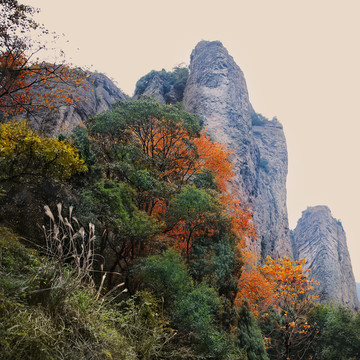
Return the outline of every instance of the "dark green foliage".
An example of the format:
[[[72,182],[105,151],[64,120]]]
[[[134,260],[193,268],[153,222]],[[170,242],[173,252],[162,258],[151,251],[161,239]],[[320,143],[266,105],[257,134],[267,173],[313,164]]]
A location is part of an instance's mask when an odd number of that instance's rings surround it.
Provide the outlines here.
[[[310,321],[318,327],[319,331],[319,335],[313,343],[312,347],[309,351],[309,355],[312,355],[314,359],[325,360],[347,360],[360,358],[360,313],[355,313],[349,309],[339,305],[319,305],[310,312]]]
[[[223,359],[228,349],[228,344],[225,336],[217,327],[216,318],[220,305],[220,300],[215,290],[205,285],[200,285],[178,299],[175,304],[174,319],[174,326],[184,331],[190,331],[190,341],[199,353],[204,354],[206,359]]]
[[[269,347],[267,351],[270,358],[275,360],[277,359],[282,360],[284,351],[283,347],[284,339],[283,332],[280,328],[280,326],[283,326],[282,317],[274,308],[270,307],[271,308],[267,309],[266,315],[262,314],[259,321],[259,325],[263,335],[267,338],[271,339],[270,342]]]
[[[88,167],[89,171],[96,162],[96,159],[95,154],[91,147],[91,143],[88,134],[87,129],[83,126],[76,126],[72,131],[71,137],[70,137],[73,143],[74,147],[78,149],[80,157],[85,161],[85,165]]]
[[[185,67],[178,66],[174,68],[172,72],[168,72],[163,69],[161,71],[157,71],[153,70],[149,73],[144,76],[137,81],[135,91],[135,96],[141,96],[145,91],[150,84],[156,76],[158,78],[158,82],[161,86],[160,90],[161,94],[164,98],[167,104],[173,104],[182,101],[184,91],[189,74],[189,70]]]
[[[180,221],[184,221],[193,222],[206,214],[210,217],[214,217],[215,218],[218,212],[219,204],[216,197],[203,189],[197,189],[196,187],[189,185],[191,186],[185,186],[172,200],[168,208],[167,215],[168,213],[168,222],[171,224]]]
[[[182,126],[194,135],[200,133],[199,116],[186,112],[182,104],[161,106],[157,101],[150,98],[144,98],[134,101],[120,102],[115,104],[114,108],[98,115],[89,124],[90,134],[107,134],[110,138],[127,139],[129,128],[143,126],[146,128],[146,123],[149,123],[151,118],[156,118],[160,120],[165,119],[168,121],[168,125],[173,127]]]
[[[147,258],[141,267],[141,275],[143,282],[143,286],[164,301],[164,308],[168,310],[170,314],[171,326],[179,331],[179,344],[186,347],[190,346],[196,354],[199,354],[200,358],[211,359],[224,359],[232,353],[235,359],[242,359],[240,350],[231,345],[230,337],[221,330],[218,319],[222,310],[222,300],[215,289],[205,284],[194,285],[189,276],[183,260],[178,253],[172,250],[168,250],[160,255],[157,255]]]
[[[203,170],[195,175],[193,181],[194,184],[197,188],[202,189],[218,190],[217,184],[216,184],[214,176],[209,170]]]
[[[254,317],[250,311],[247,303],[245,302],[242,306],[239,311],[237,331],[237,340],[240,347],[244,347],[246,349],[248,360],[269,360],[269,358],[266,351],[264,342],[261,331]]]
[[[192,282],[181,257],[178,253],[173,250],[168,250],[159,255],[155,255],[147,258],[142,265],[140,271],[142,280],[146,288],[150,290],[159,299],[163,299],[165,308],[172,307],[177,299],[182,297],[192,288]]]
[[[152,236],[159,230],[159,226],[154,218],[150,217],[145,213],[139,210],[134,203],[135,193],[128,184],[116,182],[108,180],[104,180],[95,184],[91,189],[84,190],[82,199],[81,212],[84,219],[89,222],[98,222],[101,227],[109,227],[116,233],[135,241],[142,241]]]
[[[213,236],[211,244],[206,237],[202,236],[195,239],[192,246],[192,250],[189,263],[189,270],[194,279],[200,282],[205,280],[218,290],[219,294],[223,295],[233,302],[237,292],[238,274],[240,270],[240,264],[237,263],[235,259],[234,246],[234,240],[229,234],[220,232],[220,233],[214,236]]]

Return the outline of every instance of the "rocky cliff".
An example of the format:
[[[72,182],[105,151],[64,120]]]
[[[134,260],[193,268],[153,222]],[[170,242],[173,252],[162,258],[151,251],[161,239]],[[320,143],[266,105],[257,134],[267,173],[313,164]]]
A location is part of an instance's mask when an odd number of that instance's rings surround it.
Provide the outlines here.
[[[258,236],[262,247],[262,255],[265,256],[269,254],[273,257],[281,257],[285,255],[292,255],[292,249],[290,249],[290,236],[286,200],[286,181],[288,165],[287,147],[285,137],[282,126],[276,118],[270,121],[255,122],[253,116],[253,123],[252,132],[255,143],[259,149],[260,157],[257,170],[258,177],[257,184],[258,189],[257,194],[253,201],[255,210],[254,219],[259,228]]]
[[[299,259],[304,257],[307,261],[306,267],[311,269],[313,277],[320,282],[320,291],[323,301],[330,300],[346,305],[354,309],[359,309],[359,301],[357,297],[355,281],[352,269],[350,257],[347,247],[346,236],[343,228],[341,222],[332,217],[331,213],[328,207],[324,206],[311,207],[304,211],[292,235],[292,242],[295,256]]]
[[[249,244],[252,249],[263,256],[268,255],[275,257],[286,255],[292,255],[291,243],[289,234],[286,201],[287,150],[286,143],[281,124],[276,120],[270,121],[255,113],[250,102],[245,79],[242,71],[219,41],[212,42],[201,41],[191,53],[190,72],[184,94],[184,104],[188,111],[199,114],[202,118],[210,136],[216,141],[225,144],[227,148],[233,151],[232,161],[235,167],[234,187],[239,192],[243,203],[254,211],[254,219],[257,226],[259,236],[257,240]]]
[[[30,119],[35,126],[50,134],[57,134],[63,129],[69,130],[92,117],[96,114],[109,109],[116,101],[123,101],[128,98],[108,77],[100,73],[92,73],[84,82],[83,86],[78,88],[73,95],[75,97],[79,97],[82,99],[76,103],[76,106],[62,106],[53,113],[47,114],[40,113],[30,118]]]

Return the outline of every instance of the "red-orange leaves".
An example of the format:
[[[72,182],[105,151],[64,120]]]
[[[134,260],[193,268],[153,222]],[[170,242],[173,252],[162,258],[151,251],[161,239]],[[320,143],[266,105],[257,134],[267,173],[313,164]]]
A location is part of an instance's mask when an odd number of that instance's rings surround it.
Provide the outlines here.
[[[263,272],[261,267],[258,263],[259,260],[258,255],[250,251],[242,250],[243,269],[238,285],[239,290],[236,299],[237,306],[241,306],[242,302],[246,299],[248,300],[250,307],[254,315],[258,317],[260,311],[264,310],[269,306],[273,304],[275,295],[275,282],[267,278]]]
[[[199,157],[197,165],[197,169],[201,170],[204,169],[210,170],[214,176],[218,188],[220,192],[227,192],[228,186],[230,181],[234,175],[233,167],[228,156],[232,153],[228,150],[226,150],[223,144],[215,143],[206,135],[206,130],[201,132],[200,137],[193,140],[196,146]]]
[[[318,283],[313,279],[309,277],[309,272],[305,273],[302,266],[305,264],[305,258],[298,261],[291,260],[289,257],[275,260],[269,257],[264,265],[258,265],[258,255],[246,250],[242,252],[244,265],[243,272],[239,281],[239,292],[237,296],[237,302],[241,303],[245,297],[248,299],[255,315],[258,315],[259,311],[264,310],[271,305],[276,309],[284,310],[289,308],[296,309],[302,308],[307,304],[315,301],[319,298],[311,292]]]
[[[220,198],[222,203],[226,209],[227,213],[231,216],[232,222],[232,229],[238,238],[242,240],[242,246],[245,246],[244,237],[256,237],[256,230],[255,225],[252,221],[252,215],[250,211],[242,206],[241,202],[238,195],[230,191],[230,183],[234,175],[233,166],[230,160],[231,151],[225,149],[224,144],[215,143],[206,135],[205,131],[202,131],[199,138],[194,139],[199,156],[197,167],[200,170],[210,170],[214,176],[217,187],[220,192]]]
[[[49,112],[62,105],[73,105],[78,99],[72,96],[76,88],[81,85],[86,77],[84,73],[70,68],[62,64],[58,65],[41,62],[32,61],[26,56],[22,50],[14,48],[0,53],[0,109],[5,117],[12,116],[24,112],[29,113],[40,110],[45,110]]]

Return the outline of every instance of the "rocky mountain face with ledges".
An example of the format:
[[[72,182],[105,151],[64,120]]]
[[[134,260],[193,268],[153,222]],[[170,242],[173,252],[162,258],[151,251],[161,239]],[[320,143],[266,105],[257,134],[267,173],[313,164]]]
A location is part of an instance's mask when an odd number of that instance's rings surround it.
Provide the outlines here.
[[[254,209],[256,209],[254,216],[255,223],[259,225],[261,230],[258,234],[262,248],[262,256],[270,254],[274,257],[279,257],[292,254],[289,241],[290,235],[288,223],[288,218],[286,202],[286,181],[288,165],[288,161],[286,141],[282,125],[275,117],[272,121],[263,121],[260,123],[253,122],[252,133],[256,144],[260,153],[260,159],[258,165],[258,194],[254,199]]]
[[[345,231],[342,226],[341,222],[332,217],[330,209],[324,206],[311,207],[304,211],[292,235],[292,242],[295,256],[299,259],[304,258],[307,260],[306,267],[311,269],[313,277],[320,282],[320,292],[322,301],[331,300],[348,306],[354,309],[360,309],[360,304],[357,296],[355,280],[352,269],[351,260],[347,247]]]
[[[110,109],[113,104],[118,101],[124,101],[129,98],[105,75],[100,73],[93,73],[85,79],[83,84],[75,90],[72,96],[81,98],[80,101],[77,101],[75,106],[68,106],[64,105],[60,107],[54,112],[44,114],[40,111],[39,113],[33,113],[30,119],[34,126],[50,134],[57,134],[65,129],[67,131],[86,121],[95,115],[106,110]]]

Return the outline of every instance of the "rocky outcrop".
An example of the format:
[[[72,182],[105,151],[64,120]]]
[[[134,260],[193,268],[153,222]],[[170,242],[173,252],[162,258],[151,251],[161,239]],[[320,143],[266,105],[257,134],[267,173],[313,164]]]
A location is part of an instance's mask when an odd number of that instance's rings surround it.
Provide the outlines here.
[[[153,98],[157,100],[162,105],[166,104],[165,95],[165,82],[159,74],[155,74],[151,79],[150,78],[144,89],[141,93],[139,93],[135,94],[134,98],[137,99],[141,96],[148,96]]]
[[[118,101],[123,101],[128,98],[108,77],[100,73],[92,73],[84,82],[81,87],[77,88],[73,95],[75,97],[79,97],[82,99],[76,103],[76,106],[62,106],[53,113],[48,113],[44,114],[40,113],[32,115],[30,119],[34,126],[50,134],[56,134],[60,132],[64,129],[67,131],[80,124],[97,114],[111,108],[111,105]]]
[[[188,68],[179,66],[169,72],[164,69],[157,71],[153,70],[141,78],[137,81],[134,96],[134,100],[144,96],[152,97],[157,100],[161,105],[170,104],[174,104],[183,100],[184,90],[189,73]]]
[[[254,199],[254,221],[259,226],[258,237],[262,248],[261,250],[263,257],[270,254],[274,257],[280,257],[292,254],[286,200],[286,181],[288,165],[287,146],[283,128],[279,121],[275,118],[271,121],[261,120],[261,122],[255,121],[253,115],[253,124],[252,131],[255,142],[259,150],[260,158],[258,165],[257,195]]]
[[[343,228],[341,222],[332,217],[331,213],[328,207],[324,206],[311,207],[304,211],[292,235],[292,241],[294,253],[297,259],[304,258],[307,260],[306,268],[311,268],[313,277],[320,282],[319,290],[323,301],[330,300],[350,307],[354,309],[359,309],[359,301],[357,297],[355,281],[352,269],[350,256],[347,247],[346,236]]]
[[[209,135],[216,141],[224,144],[233,151],[232,160],[235,168],[234,187],[239,193],[243,203],[254,211],[254,218],[259,235],[258,239],[249,244],[250,248],[263,256],[268,255],[275,257],[286,255],[292,255],[291,243],[289,234],[286,201],[287,153],[285,139],[281,125],[277,120],[269,121],[254,112],[250,102],[245,79],[242,71],[220,42],[201,41],[191,53],[190,73],[184,93],[184,104],[188,111],[199,114],[202,118]]]

